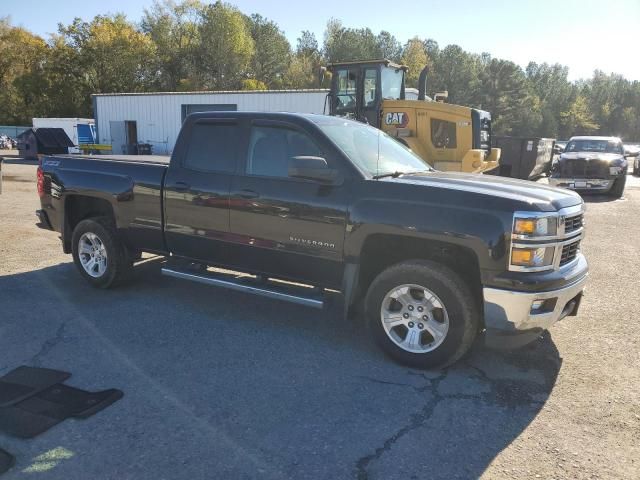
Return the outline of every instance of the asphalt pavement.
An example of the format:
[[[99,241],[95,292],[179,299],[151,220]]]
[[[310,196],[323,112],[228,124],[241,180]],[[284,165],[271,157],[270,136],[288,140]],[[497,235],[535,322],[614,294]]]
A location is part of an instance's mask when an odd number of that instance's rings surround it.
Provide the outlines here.
[[[163,259],[146,256],[129,285],[113,290],[96,290],[87,285],[76,271],[69,256],[63,254],[56,233],[37,229],[34,213],[39,204],[35,188],[35,165],[4,164],[4,188],[0,200],[0,376],[21,364],[72,371],[68,384],[89,390],[120,388],[125,398],[87,420],[67,420],[33,440],[19,440],[0,433],[0,447],[16,455],[17,464],[2,480],[27,478],[76,480],[95,479],[375,479],[640,478],[640,185],[639,179],[630,177],[624,199],[613,201],[606,197],[587,197],[587,236],[582,247],[591,265],[591,276],[579,316],[563,320],[532,345],[513,352],[494,352],[478,344],[462,362],[442,372],[417,371],[392,362],[372,343],[362,319],[344,321],[337,301],[322,311],[164,277],[158,272]]]

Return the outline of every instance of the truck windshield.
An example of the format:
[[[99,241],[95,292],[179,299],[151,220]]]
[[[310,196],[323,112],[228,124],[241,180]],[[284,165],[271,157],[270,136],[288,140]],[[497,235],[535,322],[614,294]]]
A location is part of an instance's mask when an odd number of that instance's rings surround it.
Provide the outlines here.
[[[346,120],[317,121],[319,127],[349,158],[353,163],[366,173],[372,176],[386,175],[396,173],[406,174],[433,170],[426,162],[394,138],[379,130],[370,126]]]
[[[394,100],[400,99],[404,70],[387,67],[383,67],[381,73],[381,78],[382,98]]]
[[[623,148],[621,144],[616,141],[592,139],[594,140],[585,139],[583,140],[573,140],[568,143],[565,149],[565,152],[590,152],[613,153],[623,154]]]

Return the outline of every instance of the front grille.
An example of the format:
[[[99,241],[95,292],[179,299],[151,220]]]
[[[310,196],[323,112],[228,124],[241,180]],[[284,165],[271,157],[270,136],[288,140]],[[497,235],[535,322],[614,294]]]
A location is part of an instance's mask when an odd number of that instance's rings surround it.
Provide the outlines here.
[[[565,227],[565,234],[573,232],[580,229],[583,225],[583,214],[579,214],[571,217],[566,218],[564,223]]]
[[[559,265],[562,266],[567,264],[574,260],[577,256],[579,251],[580,240],[569,244],[564,245],[562,249],[561,257]]]
[[[563,177],[572,178],[607,178],[609,175],[608,163],[600,160],[572,159],[561,161],[560,168],[560,173]]]

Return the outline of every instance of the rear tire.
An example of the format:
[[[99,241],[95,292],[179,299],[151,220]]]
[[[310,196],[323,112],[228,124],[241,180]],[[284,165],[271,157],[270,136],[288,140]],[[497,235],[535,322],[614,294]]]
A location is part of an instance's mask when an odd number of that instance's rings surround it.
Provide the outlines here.
[[[617,198],[621,198],[623,194],[626,183],[626,175],[621,178],[618,178],[615,180],[613,185],[608,193],[611,197]]]
[[[97,288],[109,288],[123,283],[130,275],[132,268],[132,262],[127,249],[120,239],[113,221],[107,217],[96,217],[83,220],[76,225],[72,237],[72,253],[75,265],[80,273],[88,283]]]
[[[441,264],[424,260],[413,260],[391,266],[376,277],[370,286],[365,299],[365,313],[373,337],[383,350],[393,358],[406,365],[417,368],[429,368],[444,367],[457,361],[468,351],[477,335],[480,323],[479,308],[467,284],[454,272]]]

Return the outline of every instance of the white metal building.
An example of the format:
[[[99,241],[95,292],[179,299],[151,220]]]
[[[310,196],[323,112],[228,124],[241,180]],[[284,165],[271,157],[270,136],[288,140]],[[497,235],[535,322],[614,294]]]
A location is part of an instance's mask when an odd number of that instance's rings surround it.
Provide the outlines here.
[[[312,113],[323,113],[328,90],[273,90],[271,91],[246,91],[143,93],[97,94],[92,96],[97,134],[97,143],[113,145],[113,153],[131,153],[129,145],[140,143],[152,144],[153,154],[168,154],[173,150],[182,122],[188,114],[200,111],[258,111]]]

